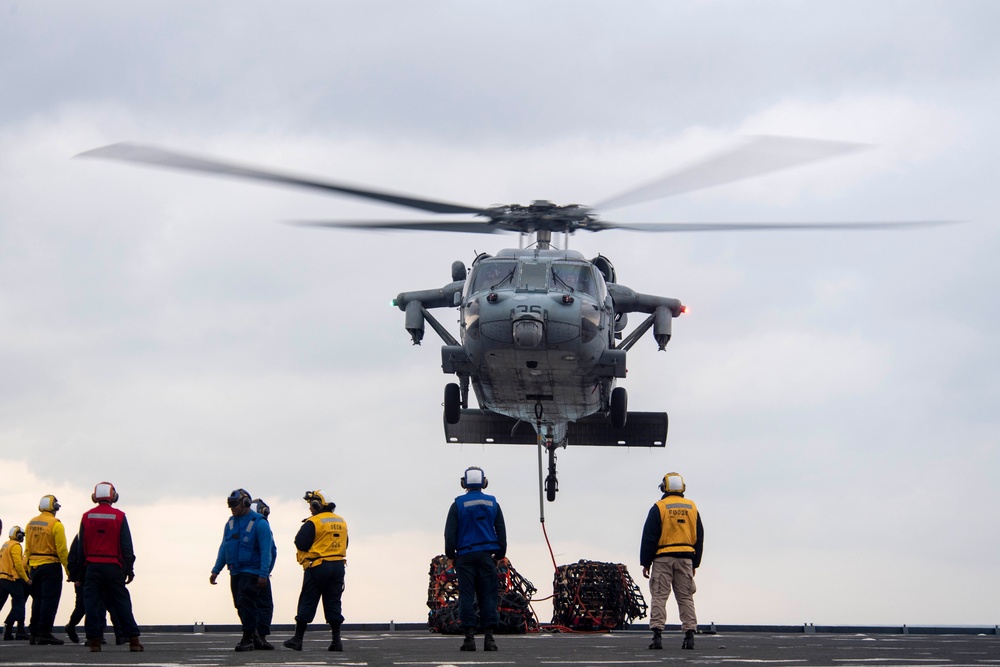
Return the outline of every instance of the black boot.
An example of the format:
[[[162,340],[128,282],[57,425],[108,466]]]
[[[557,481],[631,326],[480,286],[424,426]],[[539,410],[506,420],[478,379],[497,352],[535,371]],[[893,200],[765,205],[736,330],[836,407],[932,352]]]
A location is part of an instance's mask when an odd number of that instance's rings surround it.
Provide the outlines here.
[[[30,640],[30,634],[26,631],[24,627],[23,622],[18,622],[16,632],[14,638],[16,640]]]
[[[70,641],[74,643],[80,643],[80,639],[78,634],[74,625],[66,625],[64,629]]]
[[[662,639],[662,629],[653,629],[653,639],[652,643],[648,647],[648,649],[653,650],[663,650]]]
[[[695,630],[686,630],[684,638],[682,645],[682,649],[694,649],[694,640]]]
[[[460,648],[461,651],[475,651],[476,647],[474,637],[474,629],[466,629],[464,632],[465,636],[464,641]]]
[[[254,650],[274,650],[274,646],[268,642],[267,642],[266,638],[258,633],[254,633],[252,640],[253,639]]]
[[[62,645],[64,644],[63,640],[57,638],[49,632],[40,636],[36,638],[35,645]]]
[[[283,645],[284,647],[295,650],[302,651],[304,633],[307,626],[306,622],[296,621],[295,629],[295,633],[292,638],[284,640]]]
[[[235,647],[236,652],[254,651],[254,644],[253,635],[248,633],[244,632],[240,642]]]
[[[5,625],[3,640],[8,641],[14,640],[14,632],[12,623]]]
[[[340,634],[340,625],[335,626],[331,623],[332,640],[330,646],[328,647],[328,651],[343,652],[343,646]]]
[[[498,647],[494,639],[493,633],[491,629],[488,629],[485,634],[484,641],[484,651],[497,651]]]

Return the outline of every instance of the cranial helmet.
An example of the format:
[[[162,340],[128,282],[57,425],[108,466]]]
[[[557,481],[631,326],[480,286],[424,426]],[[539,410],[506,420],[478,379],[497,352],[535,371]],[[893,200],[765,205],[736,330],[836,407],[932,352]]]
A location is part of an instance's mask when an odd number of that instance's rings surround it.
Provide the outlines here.
[[[119,496],[113,484],[109,482],[101,482],[96,485],[92,494],[92,501],[96,503],[97,502],[107,501],[113,504],[119,500]]]
[[[462,489],[485,489],[488,485],[488,481],[482,468],[473,466],[466,469],[460,481]]]
[[[679,473],[673,472],[667,472],[659,486],[660,491],[664,493],[672,492],[675,493],[685,493],[686,485],[683,478]]]
[[[266,519],[269,515],[270,511],[269,506],[261,499],[252,499],[250,507],[251,510],[260,514]]]
[[[10,528],[9,534],[9,538],[15,540],[19,542],[23,541],[25,534],[20,526],[15,525]]]
[[[49,511],[54,513],[62,507],[54,495],[45,495],[40,499],[38,507],[39,511]]]
[[[314,490],[305,492],[303,499],[309,503],[311,509],[316,512],[325,511],[333,511],[336,507],[335,503],[327,499],[324,492],[321,490]]]
[[[227,498],[227,505],[231,508],[241,505],[246,508],[250,507],[252,501],[251,496],[245,489],[240,488],[232,491]]]

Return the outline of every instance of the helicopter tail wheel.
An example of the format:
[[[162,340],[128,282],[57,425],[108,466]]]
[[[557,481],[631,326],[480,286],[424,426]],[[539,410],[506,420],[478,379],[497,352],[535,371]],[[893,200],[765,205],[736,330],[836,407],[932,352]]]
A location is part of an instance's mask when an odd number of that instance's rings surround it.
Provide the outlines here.
[[[612,391],[610,405],[610,417],[611,425],[615,428],[624,428],[627,418],[627,393],[624,387],[617,387]]]
[[[455,424],[459,422],[461,411],[461,393],[460,386],[456,383],[450,383],[445,386],[444,401],[444,415],[445,421],[449,424]]]

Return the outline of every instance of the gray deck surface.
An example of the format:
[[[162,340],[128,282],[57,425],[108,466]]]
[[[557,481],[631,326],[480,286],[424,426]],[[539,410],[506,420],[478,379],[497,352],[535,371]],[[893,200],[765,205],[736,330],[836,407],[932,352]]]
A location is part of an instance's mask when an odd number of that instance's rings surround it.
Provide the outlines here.
[[[422,666],[445,665],[641,665],[664,664],[733,665],[748,664],[839,667],[1000,667],[1000,637],[991,634],[823,634],[748,632],[723,632],[713,635],[699,634],[694,651],[680,650],[680,633],[664,633],[664,651],[648,651],[649,632],[633,630],[608,634],[535,634],[497,637],[499,652],[482,653],[482,637],[477,635],[477,652],[459,652],[461,638],[411,630],[394,632],[350,631],[344,633],[345,653],[328,653],[329,634],[320,630],[307,632],[304,651],[296,652],[279,646],[286,633],[277,633],[270,638],[277,650],[237,653],[233,649],[239,635],[227,632],[191,634],[177,632],[143,633],[142,640],[146,648],[144,653],[130,653],[127,646],[105,646],[101,653],[90,653],[84,645],[30,646],[25,642],[0,642],[0,664],[29,666],[84,665],[401,665]]]

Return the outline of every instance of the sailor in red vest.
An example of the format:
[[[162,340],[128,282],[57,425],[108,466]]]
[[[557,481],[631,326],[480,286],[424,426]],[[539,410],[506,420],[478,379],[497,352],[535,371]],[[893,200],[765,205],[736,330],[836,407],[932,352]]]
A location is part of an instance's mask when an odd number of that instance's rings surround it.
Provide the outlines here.
[[[95,487],[91,500],[98,504],[82,516],[77,543],[78,561],[85,563],[84,586],[84,598],[86,613],[85,627],[88,646],[93,653],[101,651],[106,611],[113,610],[123,637],[128,637],[130,651],[136,652],[145,650],[139,639],[139,630],[133,615],[130,596],[126,587],[134,578],[135,556],[129,526],[124,512],[112,506],[120,497],[111,482],[100,482]]]

